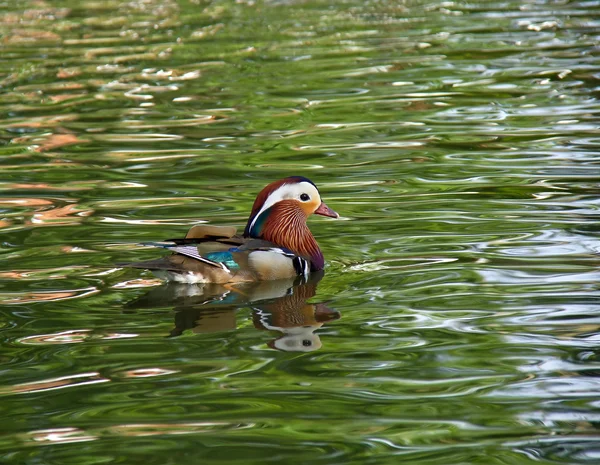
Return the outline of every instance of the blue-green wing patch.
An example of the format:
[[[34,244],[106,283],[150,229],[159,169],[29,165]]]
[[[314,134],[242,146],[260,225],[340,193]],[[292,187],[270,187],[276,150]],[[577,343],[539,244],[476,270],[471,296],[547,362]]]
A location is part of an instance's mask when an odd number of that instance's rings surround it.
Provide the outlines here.
[[[213,252],[205,254],[203,258],[222,264],[231,270],[235,270],[240,268],[238,264],[234,259],[232,253],[229,251],[222,251],[218,252]]]

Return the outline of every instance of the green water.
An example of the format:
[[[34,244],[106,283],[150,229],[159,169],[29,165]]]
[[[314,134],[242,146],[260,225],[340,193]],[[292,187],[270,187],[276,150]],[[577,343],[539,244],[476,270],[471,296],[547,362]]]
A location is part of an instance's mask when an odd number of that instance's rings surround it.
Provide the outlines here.
[[[119,1],[30,0],[0,2],[0,272],[1,410],[0,463],[13,465],[216,464],[596,464],[600,459],[599,151],[600,5],[594,1],[387,2],[383,1]],[[161,285],[149,272],[114,267],[115,262],[148,259],[163,253],[137,244],[180,236],[195,222],[243,227],[256,193],[269,182],[291,175],[305,175],[318,184],[325,202],[343,216],[338,220],[311,218],[309,223],[328,261],[324,277],[307,284],[280,283],[208,304],[203,297],[218,290]]]

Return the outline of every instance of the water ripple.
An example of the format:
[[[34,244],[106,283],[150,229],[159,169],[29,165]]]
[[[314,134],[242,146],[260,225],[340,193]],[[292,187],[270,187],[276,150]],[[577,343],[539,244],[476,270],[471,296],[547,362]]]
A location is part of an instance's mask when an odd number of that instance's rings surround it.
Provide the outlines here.
[[[208,462],[393,464],[400,458],[407,463],[597,463],[598,271],[597,71],[595,2],[342,2],[296,1],[184,2],[147,0],[143,2],[91,2],[62,6],[26,1],[17,9],[9,3],[0,14],[3,54],[0,103],[0,227],[3,233],[0,326],[6,419],[0,454],[7,464],[99,462],[165,463],[194,454]],[[243,228],[256,193],[269,181],[295,174],[310,176],[328,204],[342,215],[341,221],[308,220],[327,261],[326,275],[310,298],[291,310],[278,299],[298,296],[293,285],[256,306],[250,297],[207,301],[201,287],[169,294],[149,273],[117,268],[114,263],[149,259],[162,253],[135,244],[183,235],[189,225],[206,222]]]

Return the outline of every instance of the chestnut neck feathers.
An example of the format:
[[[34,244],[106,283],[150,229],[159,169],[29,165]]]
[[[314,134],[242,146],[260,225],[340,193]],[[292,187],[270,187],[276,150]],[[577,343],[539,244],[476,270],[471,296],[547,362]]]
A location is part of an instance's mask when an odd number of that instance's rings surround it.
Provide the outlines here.
[[[324,257],[316,241],[306,223],[307,216],[294,200],[281,200],[259,215],[250,232],[250,236],[266,240],[285,248],[300,256],[310,258],[312,271],[324,269]]]

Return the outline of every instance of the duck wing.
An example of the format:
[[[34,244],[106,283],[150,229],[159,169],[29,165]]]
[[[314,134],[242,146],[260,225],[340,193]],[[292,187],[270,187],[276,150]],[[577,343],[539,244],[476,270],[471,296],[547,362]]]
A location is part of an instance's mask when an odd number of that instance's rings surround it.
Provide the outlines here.
[[[163,248],[173,252],[172,255],[152,260],[123,264],[121,266],[152,270],[158,277],[172,281],[191,283],[207,282],[216,283],[225,283],[289,278],[300,275],[307,276],[310,270],[310,262],[303,257],[299,257],[289,250],[268,241],[252,238],[245,238],[236,234],[236,229],[232,227],[198,225],[191,228],[184,239],[171,239],[160,242],[145,243],[144,245]]]

